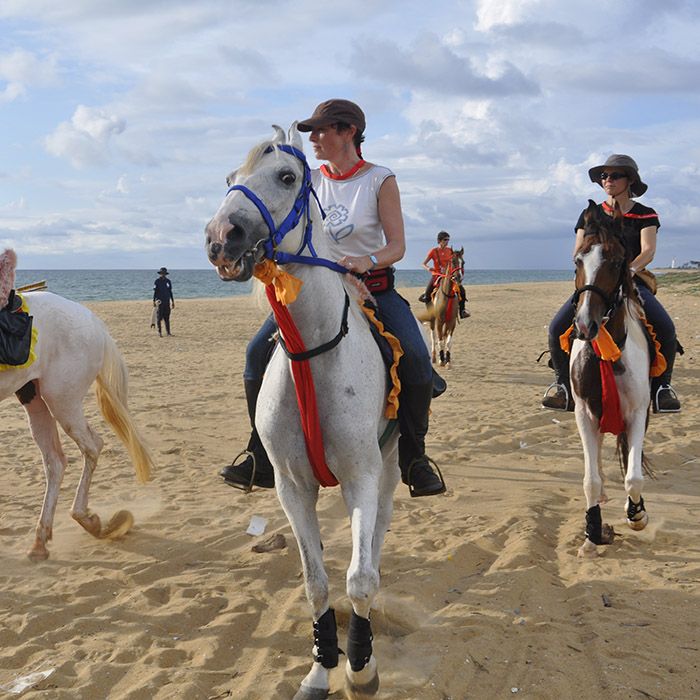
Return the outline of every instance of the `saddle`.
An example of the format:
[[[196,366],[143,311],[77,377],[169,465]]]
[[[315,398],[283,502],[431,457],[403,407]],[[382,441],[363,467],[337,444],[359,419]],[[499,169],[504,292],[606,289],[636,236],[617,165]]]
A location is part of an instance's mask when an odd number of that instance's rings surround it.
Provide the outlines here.
[[[23,304],[22,296],[11,290],[6,304],[0,311],[0,370],[26,365],[30,359],[33,338],[32,329],[33,318],[27,312],[22,310]]]

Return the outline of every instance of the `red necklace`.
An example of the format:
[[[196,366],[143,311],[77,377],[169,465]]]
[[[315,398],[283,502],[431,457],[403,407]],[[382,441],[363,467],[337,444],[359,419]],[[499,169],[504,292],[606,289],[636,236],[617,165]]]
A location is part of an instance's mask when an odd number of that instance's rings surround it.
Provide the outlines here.
[[[366,163],[363,159],[360,159],[351,169],[344,173],[336,174],[330,171],[326,164],[321,165],[320,169],[323,175],[334,180],[344,180],[348,179],[357,173]]]

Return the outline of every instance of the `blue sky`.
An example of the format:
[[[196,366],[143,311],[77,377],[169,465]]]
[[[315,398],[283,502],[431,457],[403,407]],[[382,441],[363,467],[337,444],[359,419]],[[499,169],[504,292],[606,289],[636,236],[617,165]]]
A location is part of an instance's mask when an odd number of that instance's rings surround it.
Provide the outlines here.
[[[0,0],[0,246],[15,248],[22,268],[206,268],[203,229],[225,192],[224,177],[242,161],[251,146],[270,135],[272,122],[286,127],[329,96],[355,99],[367,114],[365,157],[394,169],[401,189],[408,244],[402,268],[417,268],[441,228],[451,232],[453,244],[465,245],[468,268],[567,268],[570,264],[574,222],[590,197],[601,201],[602,190],[588,181],[587,170],[614,152],[633,155],[650,190],[640,201],[657,209],[662,223],[655,265],[699,259],[700,53],[697,48],[700,9],[693,0],[637,1],[484,0],[472,1],[357,0],[353,3],[294,0]]]

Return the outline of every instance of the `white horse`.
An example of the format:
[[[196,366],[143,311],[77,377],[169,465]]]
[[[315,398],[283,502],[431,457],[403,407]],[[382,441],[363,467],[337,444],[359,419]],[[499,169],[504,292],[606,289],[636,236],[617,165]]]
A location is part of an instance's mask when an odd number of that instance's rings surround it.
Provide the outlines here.
[[[84,461],[82,474],[71,509],[71,516],[89,533],[98,538],[122,536],[134,521],[129,511],[118,511],[106,526],[102,526],[100,518],[88,509],[88,492],[103,442],[86,421],[82,404],[87,391],[95,380],[97,401],[104,417],[127,448],[139,480],[145,483],[150,477],[152,459],[133,422],[127,407],[128,374],[123,359],[103,323],[85,307],[48,292],[39,291],[22,294],[37,333],[34,362],[25,367],[8,368],[0,372],[0,401],[16,393],[27,414],[32,435],[41,452],[46,476],[46,489],[34,543],[28,554],[29,558],[36,561],[48,559],[49,553],[45,544],[52,538],[52,526],[61,483],[67,463],[57,429],[57,423],[78,446]]]
[[[613,377],[619,396],[621,422],[611,431],[621,430],[617,439],[618,454],[625,482],[627,522],[634,531],[643,529],[648,521],[642,496],[643,472],[651,473],[643,453],[643,442],[648,421],[648,409],[650,401],[650,352],[641,317],[642,313],[629,270],[629,262],[622,240],[611,231],[612,220],[605,215],[599,216],[592,200],[585,216],[585,233],[583,246],[576,256],[575,329],[578,334],[571,347],[570,371],[575,407],[575,416],[584,451],[585,473],[583,485],[586,499],[586,538],[578,553],[580,557],[596,557],[599,545],[612,543],[614,535],[613,527],[602,523],[600,505],[606,502],[600,460],[603,432],[610,417],[610,404],[603,405],[604,380],[600,373],[609,370],[609,377]],[[617,356],[617,346],[622,348],[619,359],[606,366],[597,356],[594,341],[603,355]]]
[[[396,430],[380,448],[380,438],[385,432],[386,373],[379,351],[357,302],[346,305],[354,290],[338,270],[304,263],[298,256],[306,246],[321,259],[329,257],[319,209],[310,192],[310,175],[295,122],[287,135],[277,126],[275,138],[252,149],[245,164],[226,179],[232,187],[206,229],[208,255],[222,279],[243,281],[252,277],[254,265],[267,255],[273,257],[303,283],[297,299],[286,307],[305,345],[310,351],[333,339],[338,344],[309,360],[315,386],[326,463],[339,483],[351,522],[352,556],[345,581],[353,609],[348,634],[346,681],[351,692],[368,695],[376,694],[379,684],[377,666],[372,650],[369,618],[372,603],[378,591],[380,552],[393,510],[392,496],[399,478]],[[314,662],[296,694],[295,700],[318,700],[329,696],[329,671],[338,664],[336,621],[329,600],[328,578],[324,569],[320,528],[316,512],[319,484],[312,469],[303,434],[290,359],[279,344],[267,368],[257,404],[255,423],[274,468],[277,494],[297,539],[314,623]],[[282,328],[283,338],[289,346],[288,334]],[[312,230],[314,243],[306,245]]]

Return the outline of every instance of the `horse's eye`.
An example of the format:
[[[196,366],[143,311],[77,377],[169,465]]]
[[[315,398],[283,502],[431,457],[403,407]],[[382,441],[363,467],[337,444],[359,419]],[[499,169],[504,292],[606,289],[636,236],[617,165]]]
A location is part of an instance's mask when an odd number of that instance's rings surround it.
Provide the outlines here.
[[[296,180],[296,176],[293,172],[289,171],[282,171],[279,176],[280,180],[286,185],[292,185]]]

